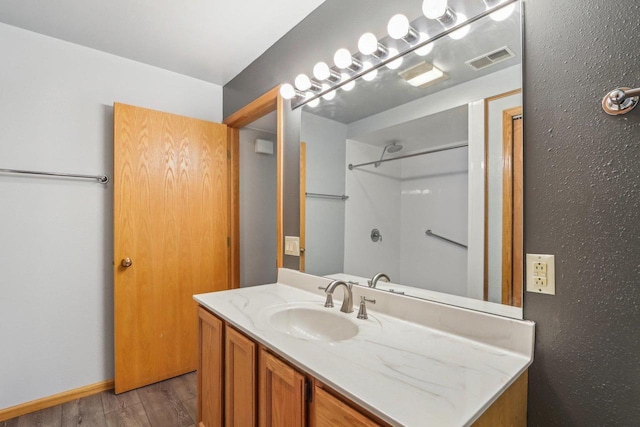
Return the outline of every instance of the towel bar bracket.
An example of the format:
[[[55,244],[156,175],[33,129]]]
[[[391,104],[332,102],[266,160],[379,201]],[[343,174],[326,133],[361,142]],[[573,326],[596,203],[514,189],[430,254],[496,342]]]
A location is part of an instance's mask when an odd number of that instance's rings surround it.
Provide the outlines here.
[[[609,92],[602,100],[602,107],[605,112],[610,115],[620,115],[625,114],[633,110],[638,103],[640,95],[640,88],[633,89],[626,87],[620,87]]]

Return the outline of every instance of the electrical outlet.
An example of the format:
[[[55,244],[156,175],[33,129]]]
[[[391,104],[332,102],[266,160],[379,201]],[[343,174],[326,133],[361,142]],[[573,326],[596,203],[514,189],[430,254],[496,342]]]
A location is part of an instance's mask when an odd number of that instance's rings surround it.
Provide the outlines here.
[[[534,285],[539,288],[544,287],[545,287],[548,285],[547,278],[543,277],[534,277]]]
[[[547,263],[545,262],[534,262],[533,265],[533,272],[534,276],[543,277],[547,277]]]
[[[555,263],[553,255],[533,254],[526,254],[526,290],[529,292],[542,293],[555,295]]]

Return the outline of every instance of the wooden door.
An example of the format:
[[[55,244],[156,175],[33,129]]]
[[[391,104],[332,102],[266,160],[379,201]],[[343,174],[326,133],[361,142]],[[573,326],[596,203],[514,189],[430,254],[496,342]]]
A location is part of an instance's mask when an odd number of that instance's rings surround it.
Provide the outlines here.
[[[304,397],[305,379],[303,375],[262,348],[260,354],[259,409],[260,427],[302,427],[305,423],[305,401]]]
[[[523,133],[522,106],[503,111],[503,200],[502,227],[503,231],[502,250],[502,303],[522,307],[523,277],[524,264],[523,259]]]
[[[228,179],[226,126],[122,104],[114,105],[114,288],[115,332],[115,389],[119,393],[197,369],[197,325],[196,306],[191,295],[228,288]],[[130,266],[125,267],[124,260],[130,260]]]
[[[256,371],[256,344],[251,340],[227,325],[225,331],[225,426],[230,427],[248,427],[255,426],[257,421],[256,414],[256,396],[257,392]]]
[[[197,416],[200,427],[221,427],[223,423],[223,374],[224,370],[223,321],[199,306],[198,310],[199,320],[199,353],[197,407]]]

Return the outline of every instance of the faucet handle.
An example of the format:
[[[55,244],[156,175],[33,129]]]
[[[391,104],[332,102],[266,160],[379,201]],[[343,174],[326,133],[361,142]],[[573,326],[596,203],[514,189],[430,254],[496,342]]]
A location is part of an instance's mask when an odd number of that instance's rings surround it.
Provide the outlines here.
[[[326,300],[324,306],[325,307],[329,308],[333,308],[334,306],[332,295],[331,293],[327,293],[326,296]],[[326,292],[329,286],[330,285],[324,286],[326,287],[319,286],[318,289]]]
[[[329,293],[326,296],[326,300],[324,306],[324,307],[329,308],[333,308],[334,306],[332,295],[333,294]]]
[[[364,320],[368,319],[368,316],[366,308],[366,302],[369,302],[375,305],[376,301],[375,299],[369,299],[364,296],[360,296],[360,302],[359,311],[357,317],[359,319],[364,319]]]

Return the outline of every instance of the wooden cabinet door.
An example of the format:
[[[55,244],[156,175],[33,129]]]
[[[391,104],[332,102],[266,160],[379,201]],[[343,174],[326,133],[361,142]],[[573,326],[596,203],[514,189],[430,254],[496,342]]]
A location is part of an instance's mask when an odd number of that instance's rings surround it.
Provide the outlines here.
[[[199,344],[198,383],[197,408],[199,427],[221,427],[223,423],[223,369],[224,365],[223,340],[223,322],[203,308],[198,307],[199,321]]]
[[[304,397],[305,377],[294,369],[262,348],[260,354],[260,369],[259,407],[260,427],[303,427],[305,423],[305,401]]]
[[[311,427],[376,427],[380,425],[322,389],[316,386],[314,395]]]
[[[250,427],[256,425],[256,396],[257,392],[256,381],[256,344],[251,340],[227,325],[225,331],[225,426],[230,427]]]

